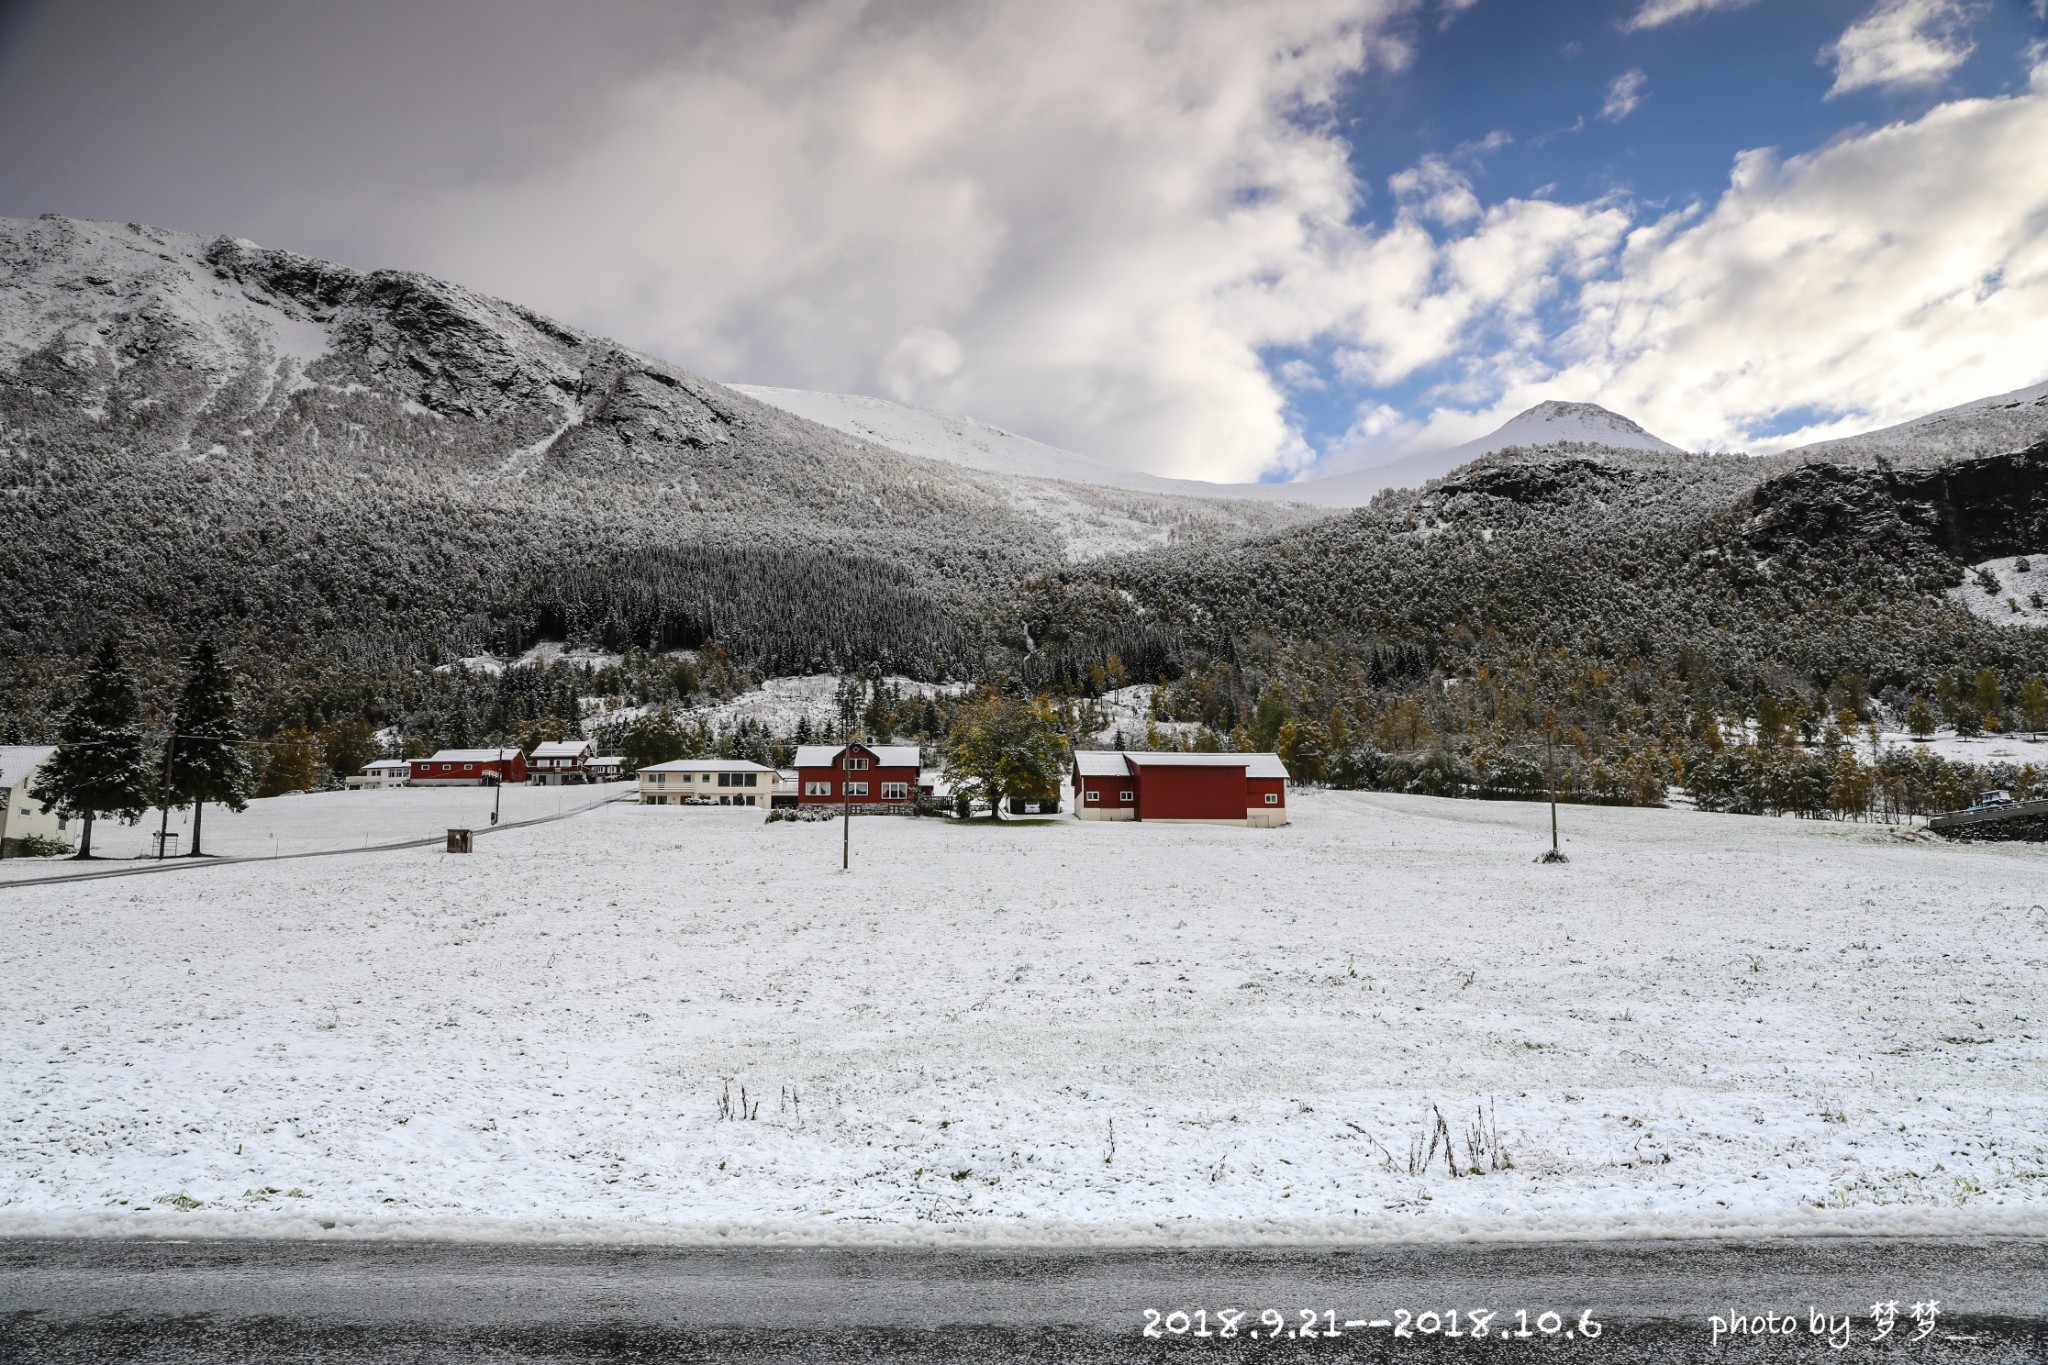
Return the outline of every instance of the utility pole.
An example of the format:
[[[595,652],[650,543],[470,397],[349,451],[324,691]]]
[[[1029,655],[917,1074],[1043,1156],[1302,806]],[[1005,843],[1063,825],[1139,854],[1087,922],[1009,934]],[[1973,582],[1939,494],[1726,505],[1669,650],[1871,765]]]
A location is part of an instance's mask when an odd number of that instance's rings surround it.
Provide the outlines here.
[[[172,798],[171,783],[173,761],[177,739],[177,733],[174,728],[170,733],[167,742],[165,767],[163,779],[162,802],[157,861],[163,861],[167,840],[168,818]]]
[[[490,825],[497,826],[499,819],[504,781],[504,766],[503,747],[496,750],[497,762],[495,768],[497,780],[494,786],[494,802]]]
[[[846,776],[851,747],[849,743],[840,753],[840,782],[842,790],[842,873],[850,871],[850,791]]]

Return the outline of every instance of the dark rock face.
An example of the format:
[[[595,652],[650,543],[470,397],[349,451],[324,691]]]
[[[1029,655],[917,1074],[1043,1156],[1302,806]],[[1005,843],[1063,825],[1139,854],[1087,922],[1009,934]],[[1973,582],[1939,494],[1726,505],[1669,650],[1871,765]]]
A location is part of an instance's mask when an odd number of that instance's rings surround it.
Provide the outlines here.
[[[1463,496],[1493,497],[1525,505],[1562,503],[1626,488],[1636,479],[1635,472],[1580,457],[1478,467],[1447,480],[1434,492],[1442,500]]]
[[[2004,820],[1988,821],[1935,830],[1940,837],[1963,842],[2003,842],[2007,841],[2048,842],[2048,814]]]
[[[2021,452],[1972,459],[1936,468],[1901,471],[1812,463],[1762,483],[1750,494],[1745,539],[1755,550],[1768,554],[1796,547],[1819,550],[1849,542],[1901,556],[1932,549],[1965,564],[2048,549],[2048,441]]]

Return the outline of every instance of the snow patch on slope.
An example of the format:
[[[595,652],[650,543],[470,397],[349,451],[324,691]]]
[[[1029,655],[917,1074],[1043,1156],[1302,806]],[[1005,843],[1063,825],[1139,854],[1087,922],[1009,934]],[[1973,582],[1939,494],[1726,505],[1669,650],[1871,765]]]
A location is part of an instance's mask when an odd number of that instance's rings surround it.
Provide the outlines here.
[[[2048,558],[2036,555],[2007,557],[1986,561],[1968,568],[1963,585],[1947,590],[1946,596],[1978,617],[1998,626],[2048,626]]]
[[[1264,501],[1300,501],[1297,484],[1225,484],[1163,477],[1109,465],[966,416],[913,407],[878,398],[732,383],[728,387],[782,410],[902,453],[991,472],[1148,492],[1217,499],[1246,499]]]
[[[1788,456],[1879,457],[1901,462],[1914,461],[1934,462],[2018,451],[2048,436],[2048,381],[2028,387],[1966,403],[1897,425],[1865,433],[1814,443],[1785,452]]]

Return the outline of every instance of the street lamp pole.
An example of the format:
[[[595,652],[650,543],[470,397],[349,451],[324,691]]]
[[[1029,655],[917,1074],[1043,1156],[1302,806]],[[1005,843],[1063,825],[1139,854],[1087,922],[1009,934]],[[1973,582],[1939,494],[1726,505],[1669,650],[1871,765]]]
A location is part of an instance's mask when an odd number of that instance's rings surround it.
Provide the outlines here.
[[[178,733],[173,729],[169,735],[166,752],[166,758],[161,797],[162,803],[157,861],[163,861],[165,854],[165,846],[167,842],[168,818],[172,795],[171,789],[172,767]]]

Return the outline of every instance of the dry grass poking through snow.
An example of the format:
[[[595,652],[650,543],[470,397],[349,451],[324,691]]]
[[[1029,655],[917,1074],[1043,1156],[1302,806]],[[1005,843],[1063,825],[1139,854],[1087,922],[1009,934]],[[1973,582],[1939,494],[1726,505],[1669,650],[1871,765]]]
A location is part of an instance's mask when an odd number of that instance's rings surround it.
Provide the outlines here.
[[[1404,1237],[1848,1227],[2042,1227],[2048,1171],[2043,849],[1934,846],[1866,828],[1649,811],[1567,810],[1569,864],[1543,866],[1544,808],[1306,792],[1283,831],[1075,823],[961,830],[933,821],[857,821],[852,875],[838,873],[840,830],[725,811],[621,807],[484,841],[470,858],[420,851],[2,892],[0,1083],[14,1099],[0,1129],[0,1227],[633,1236]]]

